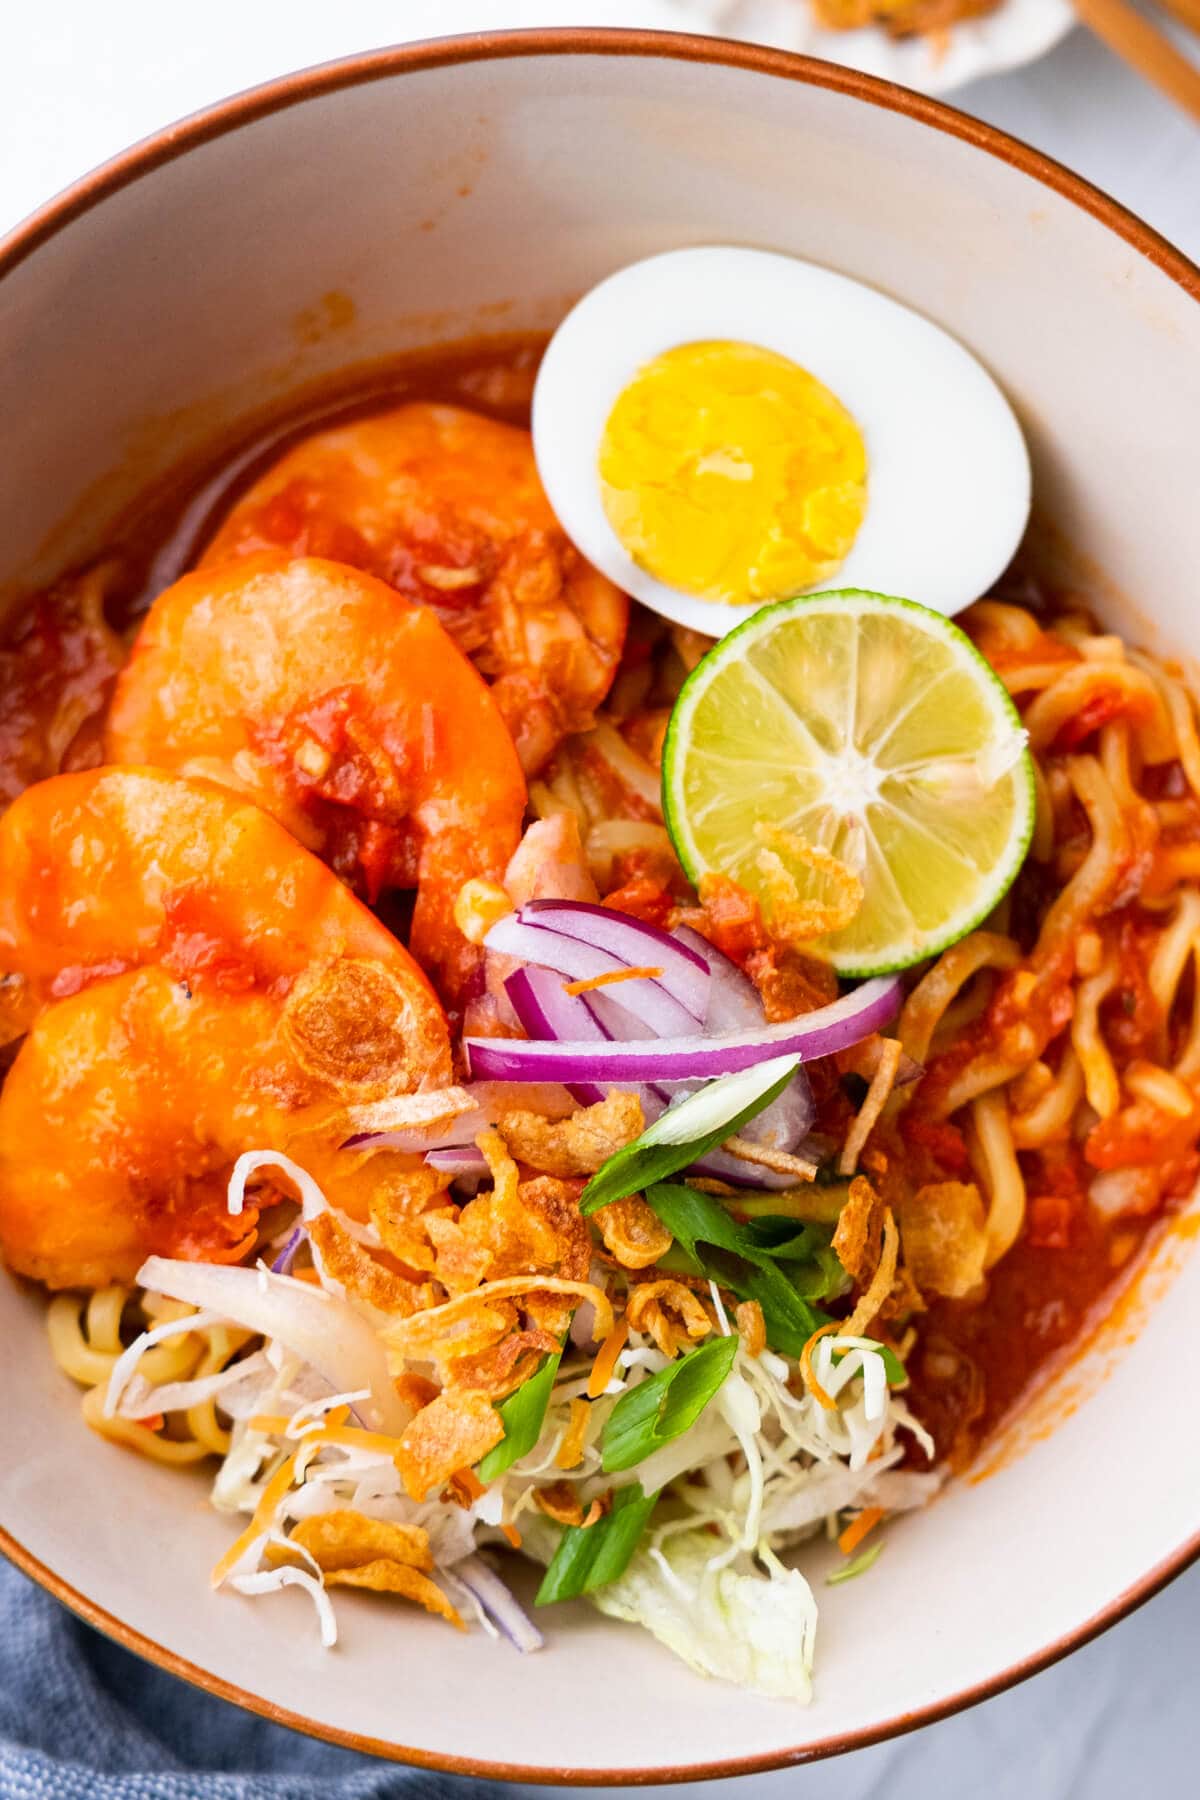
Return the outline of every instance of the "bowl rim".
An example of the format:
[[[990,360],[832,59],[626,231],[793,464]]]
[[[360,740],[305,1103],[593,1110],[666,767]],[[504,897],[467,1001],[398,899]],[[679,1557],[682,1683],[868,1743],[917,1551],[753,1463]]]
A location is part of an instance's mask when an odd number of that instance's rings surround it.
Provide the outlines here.
[[[1200,303],[1200,268],[1157,231],[1088,180],[1031,146],[937,99],[844,66],[765,46],[687,33],[586,26],[479,32],[394,45],[314,65],[238,92],[140,140],[68,186],[0,238],[0,281],[72,223],[115,194],[206,142],[231,134],[270,114],[369,82],[460,64],[553,55],[628,56],[720,65],[833,91],[904,116],[992,155],[1068,200],[1100,222]],[[74,1613],[118,1644],[197,1688],[278,1724],[358,1752],[445,1773],[528,1784],[636,1786],[762,1773],[870,1746],[951,1716],[1032,1676],[1084,1645],[1150,1599],[1200,1557],[1200,1530],[1090,1618],[1043,1648],[976,1684],[873,1725],[752,1756],[651,1768],[588,1768],[529,1766],[409,1747],[316,1721],[258,1696],[170,1650],[111,1613],[63,1579],[0,1525],[0,1553]]]

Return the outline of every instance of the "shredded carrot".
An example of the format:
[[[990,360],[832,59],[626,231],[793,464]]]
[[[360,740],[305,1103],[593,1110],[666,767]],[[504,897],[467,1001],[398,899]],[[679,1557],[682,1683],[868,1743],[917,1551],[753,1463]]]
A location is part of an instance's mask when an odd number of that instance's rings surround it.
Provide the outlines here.
[[[863,1540],[886,1515],[886,1509],[876,1506],[864,1508],[857,1516],[840,1534],[837,1541],[839,1548],[844,1555],[850,1556]]]
[[[400,1448],[400,1440],[392,1436],[338,1423],[325,1425],[317,1429],[300,1434],[299,1441],[306,1448],[310,1446],[330,1446],[364,1450],[372,1450],[394,1457]],[[287,1417],[271,1415],[256,1415],[250,1421],[250,1428],[275,1435],[286,1436],[291,1422]]]
[[[838,1331],[840,1326],[838,1321],[829,1321],[814,1331],[805,1344],[799,1360],[801,1372],[806,1385],[824,1409],[831,1411],[837,1411],[837,1403],[827,1392],[819,1382],[812,1367],[812,1350],[818,1340],[829,1333]]]
[[[286,1459],[269,1482],[261,1495],[250,1523],[223,1555],[213,1569],[210,1582],[215,1589],[222,1584],[236,1564],[257,1538],[266,1532],[273,1523],[279,1507],[292,1484],[297,1458],[295,1453]]]
[[[643,966],[634,966],[628,968],[612,971],[588,978],[564,984],[563,990],[567,995],[575,996],[604,987],[633,979],[657,979],[665,973],[661,967]]]
[[[521,1547],[522,1541],[521,1534],[517,1528],[511,1524],[502,1523],[499,1528],[513,1549],[518,1551]]]
[[[320,1286],[320,1277],[315,1267],[307,1266],[291,1270],[292,1278],[310,1285]]]
[[[571,1400],[569,1422],[555,1459],[556,1466],[563,1469],[575,1468],[581,1462],[590,1412],[589,1404],[585,1399],[578,1398]]]
[[[594,1361],[586,1389],[588,1399],[595,1399],[602,1395],[613,1373],[617,1359],[627,1340],[630,1328],[627,1318],[622,1318],[612,1329],[602,1343]]]

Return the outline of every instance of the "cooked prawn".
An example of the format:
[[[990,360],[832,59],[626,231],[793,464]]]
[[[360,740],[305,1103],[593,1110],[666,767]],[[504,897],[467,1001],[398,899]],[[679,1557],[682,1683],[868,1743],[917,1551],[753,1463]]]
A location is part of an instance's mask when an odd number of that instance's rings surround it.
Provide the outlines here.
[[[429,1076],[448,1079],[447,1027],[440,1006],[425,976],[397,940],[323,865],[267,814],[225,788],[150,768],[103,768],[49,779],[26,790],[0,819],[0,972],[20,980],[28,1019],[42,1006],[130,968],[159,963],[181,984],[230,992],[288,989],[315,969],[337,965],[386,970],[405,997],[404,1029],[413,1050],[412,1078],[396,1091],[407,1091]]]
[[[45,1009],[23,1044],[0,1092],[0,1250],[11,1268],[54,1287],[94,1288],[131,1280],[149,1253],[211,1261],[240,1261],[257,1242],[259,1207],[252,1203],[235,1219],[226,1210],[227,1179],[239,1153],[268,1146],[290,1153],[313,1174],[332,1203],[363,1218],[367,1195],[389,1179],[377,1156],[368,1171],[313,1122],[346,1092],[334,1070],[324,1073],[298,1050],[295,1009],[280,996],[192,991],[157,966],[105,980]],[[350,1053],[358,1011],[342,1027]]]
[[[540,770],[564,736],[590,727],[615,675],[628,621],[629,600],[576,552],[558,525],[540,484],[528,432],[459,407],[414,403],[311,434],[285,453],[236,504],[204,552],[202,567],[262,549],[328,556],[368,570],[430,608],[490,682],[528,774]]]
[[[479,968],[479,955],[454,922],[454,899],[470,876],[499,878],[519,839],[527,792],[513,744],[488,689],[432,615],[373,577],[334,562],[263,556],[188,575],[156,599],[114,694],[105,745],[111,762],[150,764],[210,778],[249,795],[373,901],[385,888],[418,888],[409,943],[448,1001],[457,1006]]]
[[[408,1176],[406,1159],[375,1157],[368,1171],[342,1151],[345,1106],[446,1084],[451,1073],[446,1019],[428,983],[406,951],[322,864],[260,810],[218,788],[152,770],[104,769],[54,778],[25,792],[0,823],[0,964],[24,981],[33,1025],[0,1091],[0,1249],[11,1266],[55,1286],[95,1286],[130,1279],[146,1253],[236,1260],[255,1241],[256,1209],[234,1221],[225,1213],[225,1181],[241,1150],[266,1147],[289,1151],[316,1176],[333,1202],[364,1217],[369,1188]]]

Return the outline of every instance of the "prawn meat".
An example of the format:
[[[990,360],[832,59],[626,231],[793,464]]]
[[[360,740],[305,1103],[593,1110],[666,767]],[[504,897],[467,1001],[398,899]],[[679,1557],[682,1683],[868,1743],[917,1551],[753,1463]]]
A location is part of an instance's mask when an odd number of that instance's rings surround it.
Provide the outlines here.
[[[565,735],[590,728],[615,676],[628,624],[629,598],[579,555],[559,526],[541,486],[529,432],[466,409],[427,403],[412,403],[309,434],[277,460],[234,506],[203,553],[202,568],[261,550],[331,557],[367,570],[432,611],[489,681],[528,775],[541,770]]]
[[[29,1029],[0,1092],[0,1250],[13,1268],[57,1288],[131,1281],[146,1254],[238,1261],[256,1241],[257,1207],[230,1219],[224,1190],[233,1161],[245,1149],[270,1147],[294,1155],[339,1207],[361,1219],[381,1185],[404,1195],[413,1159],[381,1152],[369,1166],[342,1151],[347,1106],[446,1085],[452,1073],[448,1029],[436,995],[408,953],[335,876],[273,820],[228,791],[152,769],[102,769],[54,778],[27,790],[0,821],[0,966],[23,984]]]
[[[526,803],[525,782],[510,735],[484,682],[430,612],[370,575],[329,561],[260,556],[187,575],[155,600],[118,682],[106,730],[109,761],[156,766],[210,779],[252,798],[373,903],[385,889],[417,888],[409,947],[456,1009],[478,975],[479,954],[454,923],[454,900],[464,881],[473,876],[498,880],[518,842]]]

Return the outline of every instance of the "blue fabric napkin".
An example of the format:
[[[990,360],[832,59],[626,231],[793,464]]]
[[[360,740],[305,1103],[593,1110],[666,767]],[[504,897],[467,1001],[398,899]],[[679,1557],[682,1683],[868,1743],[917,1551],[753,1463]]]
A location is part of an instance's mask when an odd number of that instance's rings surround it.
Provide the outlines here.
[[[405,1800],[499,1800],[501,1790],[490,1784],[408,1771],[306,1738],[203,1693],[149,1665],[100,1636],[0,1559],[0,1800],[377,1800],[402,1794]]]

